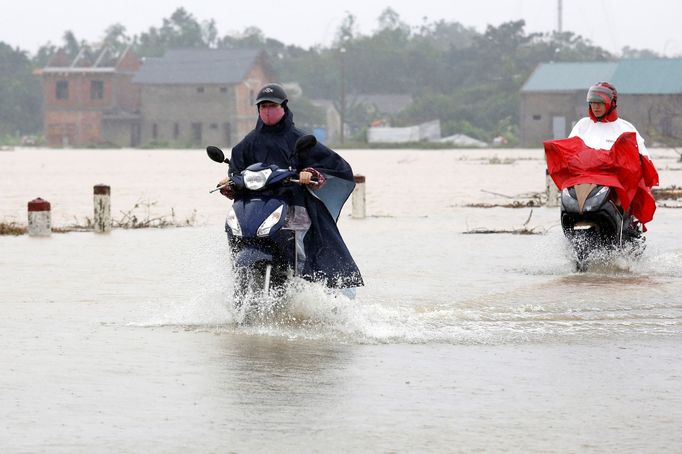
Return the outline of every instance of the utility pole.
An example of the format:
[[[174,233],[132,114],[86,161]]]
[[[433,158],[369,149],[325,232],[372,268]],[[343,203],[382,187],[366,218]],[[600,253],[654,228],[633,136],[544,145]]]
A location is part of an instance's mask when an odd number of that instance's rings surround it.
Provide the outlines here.
[[[558,24],[557,31],[558,33],[562,33],[563,29],[562,18],[562,0],[558,0],[557,2]]]
[[[342,46],[339,51],[340,53],[340,79],[341,77],[340,86],[340,113],[339,111],[340,119],[340,143],[343,144],[344,142],[344,135],[345,137],[344,129],[346,105],[345,84],[345,58],[346,48]]]

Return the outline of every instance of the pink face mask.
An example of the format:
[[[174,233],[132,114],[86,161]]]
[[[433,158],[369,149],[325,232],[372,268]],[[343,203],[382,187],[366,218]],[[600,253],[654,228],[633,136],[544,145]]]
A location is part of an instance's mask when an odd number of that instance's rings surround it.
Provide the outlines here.
[[[283,117],[285,113],[284,108],[278,105],[279,106],[264,106],[260,107],[259,111],[259,115],[264,124],[269,126],[277,124]]]

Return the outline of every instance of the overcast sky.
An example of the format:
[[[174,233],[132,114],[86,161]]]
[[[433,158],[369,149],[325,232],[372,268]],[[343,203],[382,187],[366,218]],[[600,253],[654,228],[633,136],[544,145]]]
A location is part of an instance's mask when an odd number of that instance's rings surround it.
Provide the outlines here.
[[[506,21],[525,19],[527,32],[547,32],[557,28],[557,0],[315,0],[245,0],[114,0],[107,2],[92,0],[0,0],[0,41],[33,53],[39,46],[48,42],[59,43],[65,30],[72,30],[78,38],[91,42],[101,39],[104,31],[110,24],[119,23],[125,26],[129,35],[139,34],[153,26],[157,27],[179,7],[183,7],[201,21],[215,19],[220,36],[243,31],[246,27],[257,26],[268,36],[289,44],[308,47],[318,44],[329,46],[344,16],[349,13],[356,16],[360,33],[370,34],[376,29],[378,15],[389,5],[398,13],[403,21],[412,26],[441,19],[459,22],[483,32],[488,24],[497,25]],[[563,0],[563,30],[577,33],[609,51],[618,52],[625,46],[641,49],[649,49],[668,56],[682,56],[682,0]]]

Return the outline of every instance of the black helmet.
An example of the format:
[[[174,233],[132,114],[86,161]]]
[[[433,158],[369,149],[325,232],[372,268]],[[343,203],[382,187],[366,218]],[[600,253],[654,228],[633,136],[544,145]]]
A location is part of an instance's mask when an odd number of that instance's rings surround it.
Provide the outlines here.
[[[287,95],[282,86],[273,82],[262,87],[258,93],[258,94],[254,104],[258,105],[262,102],[268,101],[279,104],[283,104],[288,101]]]

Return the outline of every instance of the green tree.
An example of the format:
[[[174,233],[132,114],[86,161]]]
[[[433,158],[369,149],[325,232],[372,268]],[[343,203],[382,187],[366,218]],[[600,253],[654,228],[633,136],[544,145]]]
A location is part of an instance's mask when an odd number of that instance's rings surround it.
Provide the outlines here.
[[[102,42],[110,51],[116,55],[120,55],[132,44],[133,40],[126,33],[126,28],[120,24],[113,24],[106,29]]]
[[[75,57],[78,53],[81,48],[84,44],[84,42],[78,40],[73,32],[67,29],[63,36],[63,42],[64,44],[62,48],[64,49],[69,57]]]
[[[499,27],[489,26],[483,34],[471,36],[463,35],[465,43],[470,37],[469,45],[450,48],[442,51],[432,64],[422,60],[420,67],[430,74],[424,77],[427,83],[414,93],[415,102],[398,120],[404,123],[441,118],[443,134],[466,133],[483,140],[489,140],[498,134],[511,138],[517,128],[521,86],[539,63],[550,61],[598,61],[612,58],[609,53],[572,33],[526,34],[524,21],[502,23]],[[423,28],[427,34],[431,28]]]
[[[74,32],[67,30],[62,36],[62,42],[60,46],[55,45],[50,42],[40,47],[33,58],[33,62],[36,67],[44,67],[52,56],[59,51],[63,52],[64,56],[70,61],[74,59],[80,50],[85,44],[83,40],[78,40]]]
[[[174,48],[207,48],[216,43],[217,31],[213,20],[201,23],[183,8],[177,8],[169,18],[163,18],[161,28],[152,27],[146,32],[141,33],[136,39],[136,52],[141,56],[161,56],[166,50]]]
[[[621,49],[621,58],[628,59],[640,59],[661,58],[661,55],[651,50],[645,49],[637,49],[626,46]]]
[[[14,49],[4,42],[0,42],[0,101],[0,137],[10,135],[35,134],[40,130],[41,126],[42,91],[39,81],[32,73],[33,68],[30,60],[26,52],[19,49]]]

